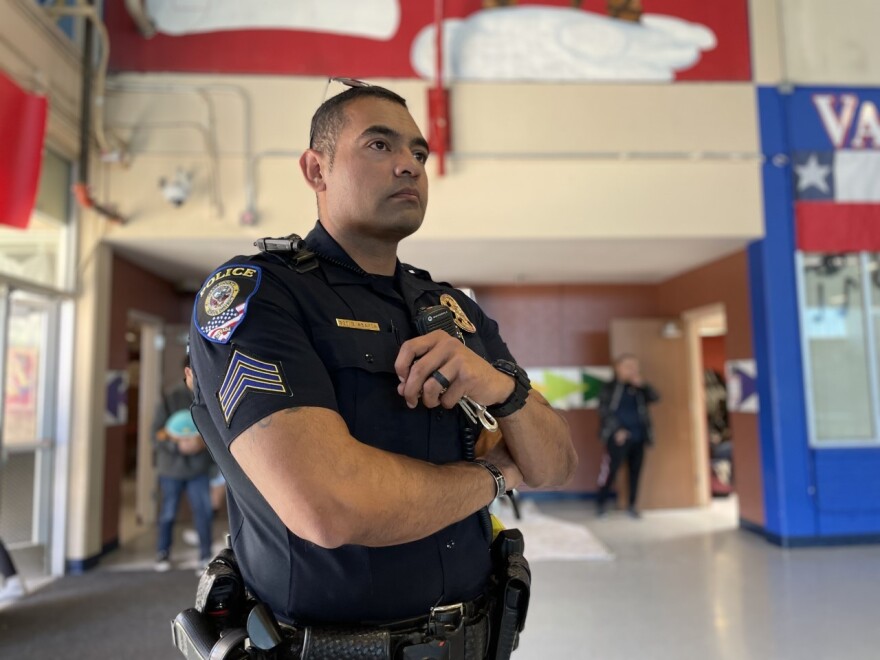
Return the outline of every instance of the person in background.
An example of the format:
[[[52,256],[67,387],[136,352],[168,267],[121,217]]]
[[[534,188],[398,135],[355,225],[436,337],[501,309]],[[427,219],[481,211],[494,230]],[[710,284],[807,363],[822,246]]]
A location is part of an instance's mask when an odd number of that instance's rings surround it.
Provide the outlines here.
[[[27,594],[27,590],[7,549],[4,543],[0,539],[0,574],[3,578],[3,584],[0,588],[0,603],[16,600]]]
[[[212,527],[213,515],[210,494],[210,483],[213,461],[192,419],[189,409],[192,401],[193,374],[187,355],[183,365],[184,375],[183,382],[167,393],[159,403],[154,418],[153,433],[156,443],[156,464],[161,494],[161,504],[158,522],[157,556],[155,567],[157,571],[166,571],[171,568],[170,555],[174,527],[181,497],[186,492],[193,514],[199,539],[200,557],[200,566],[205,565],[211,559]]]
[[[597,503],[597,512],[600,517],[606,513],[606,503],[620,465],[626,461],[629,471],[629,486],[628,513],[635,518],[641,517],[636,507],[639,480],[646,446],[653,446],[653,431],[648,406],[659,400],[659,393],[644,380],[641,374],[639,361],[634,355],[625,354],[618,357],[614,362],[615,378],[603,388],[599,398],[600,438],[606,448],[599,477],[599,489]]]

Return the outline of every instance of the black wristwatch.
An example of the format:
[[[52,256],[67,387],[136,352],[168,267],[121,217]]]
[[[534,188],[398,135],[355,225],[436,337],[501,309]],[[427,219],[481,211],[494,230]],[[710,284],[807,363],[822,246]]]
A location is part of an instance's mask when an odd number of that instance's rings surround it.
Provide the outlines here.
[[[526,371],[513,362],[502,359],[493,361],[492,366],[499,371],[513,377],[515,384],[514,390],[506,400],[498,404],[488,406],[489,413],[496,418],[501,418],[510,415],[519,410],[525,405],[531,385]]]

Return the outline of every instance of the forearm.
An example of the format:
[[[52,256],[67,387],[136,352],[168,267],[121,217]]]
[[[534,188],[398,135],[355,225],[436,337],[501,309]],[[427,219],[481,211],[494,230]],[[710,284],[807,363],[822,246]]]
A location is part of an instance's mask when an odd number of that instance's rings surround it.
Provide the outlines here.
[[[491,502],[495,494],[495,482],[487,470],[479,465],[456,463],[441,466],[380,450],[354,440],[338,414],[322,409],[307,409],[301,412],[292,409],[269,416],[237,438],[231,446],[233,455],[284,524],[296,535],[324,547],[352,544],[386,546],[418,540],[465,518]],[[298,437],[291,438],[293,428]]]
[[[344,542],[375,547],[400,544],[424,538],[467,517],[490,503],[495,497],[495,482],[486,469],[481,466],[462,462],[443,465],[436,465],[364,446],[367,450],[355,466],[353,478],[344,482],[346,487],[340,490],[334,503],[342,525],[341,536]]]
[[[579,460],[573,446],[570,429],[565,419],[553,409],[541,394],[532,389],[524,407],[515,413],[499,420],[499,424],[508,448],[522,474],[526,484],[533,487],[556,487],[564,485],[572,476]]]

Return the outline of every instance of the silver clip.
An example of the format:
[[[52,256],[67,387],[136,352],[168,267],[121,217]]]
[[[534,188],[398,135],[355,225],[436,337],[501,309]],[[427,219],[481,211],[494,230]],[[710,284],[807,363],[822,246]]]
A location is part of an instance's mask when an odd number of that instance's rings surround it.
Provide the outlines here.
[[[498,424],[494,417],[488,412],[487,407],[476,402],[467,396],[463,396],[458,403],[473,424],[480,424],[486,429],[491,432],[497,431]]]

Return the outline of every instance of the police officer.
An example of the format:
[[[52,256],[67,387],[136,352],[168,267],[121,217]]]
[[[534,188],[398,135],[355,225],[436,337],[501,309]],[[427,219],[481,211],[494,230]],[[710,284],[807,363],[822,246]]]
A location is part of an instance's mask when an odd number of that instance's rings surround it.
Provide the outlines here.
[[[233,258],[210,276],[197,295],[190,347],[196,375],[194,417],[228,481],[230,526],[234,551],[249,589],[284,622],[305,625],[334,623],[382,625],[428,615],[432,607],[482,601],[491,569],[487,537],[478,513],[506,488],[561,485],[570,478],[577,461],[566,422],[529,383],[499,335],[497,324],[464,294],[397,260],[397,243],[420,228],[426,210],[428,146],[400,96],[384,88],[360,84],[324,102],[313,117],[310,146],[300,160],[303,176],[317,196],[319,220],[305,240],[305,250]],[[478,462],[468,462],[462,439],[472,424],[457,403],[465,396],[490,408],[504,435]],[[413,322],[420,309],[442,303],[453,312],[462,340],[439,329],[419,336]],[[467,658],[483,657],[481,649],[468,648]]]

